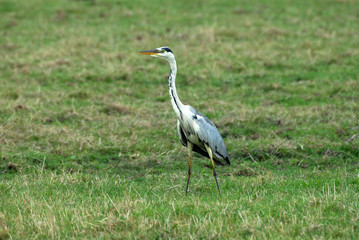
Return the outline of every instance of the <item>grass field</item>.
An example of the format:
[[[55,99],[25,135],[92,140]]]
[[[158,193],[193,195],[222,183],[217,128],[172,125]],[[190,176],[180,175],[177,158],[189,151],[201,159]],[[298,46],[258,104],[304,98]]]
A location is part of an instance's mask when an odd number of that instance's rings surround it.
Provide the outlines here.
[[[359,2],[342,0],[244,1],[223,0],[219,1],[71,0],[56,1],[34,0],[0,0],[0,239],[110,239],[114,238],[127,239],[283,239],[294,238],[317,239],[358,239],[359,234]],[[222,198],[218,194],[208,160],[195,155],[189,195],[185,195],[187,172],[187,150],[180,144],[176,130],[176,118],[171,106],[167,88],[168,64],[160,60],[138,55],[138,51],[150,49],[168,45],[176,55],[178,67],[177,86],[179,96],[184,103],[192,105],[210,118],[219,128],[228,149],[232,166],[217,168],[218,180],[222,190]]]

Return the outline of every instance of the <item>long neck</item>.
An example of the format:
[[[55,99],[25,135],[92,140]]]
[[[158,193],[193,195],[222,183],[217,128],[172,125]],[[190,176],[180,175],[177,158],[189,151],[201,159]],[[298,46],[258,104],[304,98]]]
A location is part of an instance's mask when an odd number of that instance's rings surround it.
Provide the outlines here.
[[[179,119],[182,119],[182,114],[184,106],[180,100],[177,94],[175,83],[177,70],[176,62],[174,58],[169,61],[171,70],[170,73],[168,81],[169,85],[169,92],[171,100],[172,106],[176,114]]]

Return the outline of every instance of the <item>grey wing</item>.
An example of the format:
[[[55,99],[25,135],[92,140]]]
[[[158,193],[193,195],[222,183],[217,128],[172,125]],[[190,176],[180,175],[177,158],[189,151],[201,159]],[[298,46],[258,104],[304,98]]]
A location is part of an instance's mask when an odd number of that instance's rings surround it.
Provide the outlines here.
[[[183,146],[187,147],[187,143],[188,139],[187,139],[183,130],[180,124],[179,120],[177,120],[177,131],[180,138],[180,140]],[[199,147],[200,146],[194,145],[193,146],[193,151],[198,153],[203,156],[209,158],[209,156],[206,150]]]
[[[205,143],[211,148],[214,155],[214,160],[219,164],[223,165],[230,164],[228,153],[223,140],[218,130],[214,124],[205,116],[201,113],[193,108],[192,107],[192,111],[195,111],[195,116],[193,119],[197,124],[199,126],[197,131],[196,132],[198,136],[199,140]]]

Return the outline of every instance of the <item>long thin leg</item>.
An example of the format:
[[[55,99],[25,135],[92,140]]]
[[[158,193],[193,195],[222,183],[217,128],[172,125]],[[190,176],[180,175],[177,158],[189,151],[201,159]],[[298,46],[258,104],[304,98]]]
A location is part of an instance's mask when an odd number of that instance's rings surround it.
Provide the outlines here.
[[[218,183],[217,176],[215,169],[215,164],[213,160],[213,156],[211,148],[206,144],[205,145],[206,149],[210,157],[212,163],[213,169],[213,175],[215,179],[219,193],[221,196],[221,191]]]
[[[193,144],[188,141],[187,144],[188,149],[189,161],[189,165],[188,176],[186,190],[186,194],[188,193],[188,189],[191,175],[192,170],[191,163],[191,153],[192,155]]]

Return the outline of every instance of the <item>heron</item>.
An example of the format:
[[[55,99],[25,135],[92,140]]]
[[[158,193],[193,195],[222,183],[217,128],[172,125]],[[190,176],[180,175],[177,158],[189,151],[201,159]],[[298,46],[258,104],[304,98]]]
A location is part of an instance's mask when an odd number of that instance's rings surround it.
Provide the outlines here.
[[[186,195],[188,192],[189,185],[192,172],[192,151],[210,159],[213,167],[213,173],[220,196],[222,194],[219,186],[215,169],[215,164],[220,165],[230,165],[230,162],[227,150],[223,140],[217,128],[208,118],[193,107],[189,105],[184,105],[180,100],[177,94],[175,82],[177,71],[177,66],[174,54],[168,47],[159,47],[159,48],[139,52],[139,54],[152,56],[164,59],[170,63],[170,72],[168,82],[169,93],[173,109],[177,117],[177,131],[181,142],[183,146],[187,147],[189,159],[188,166],[188,175],[186,189]]]

